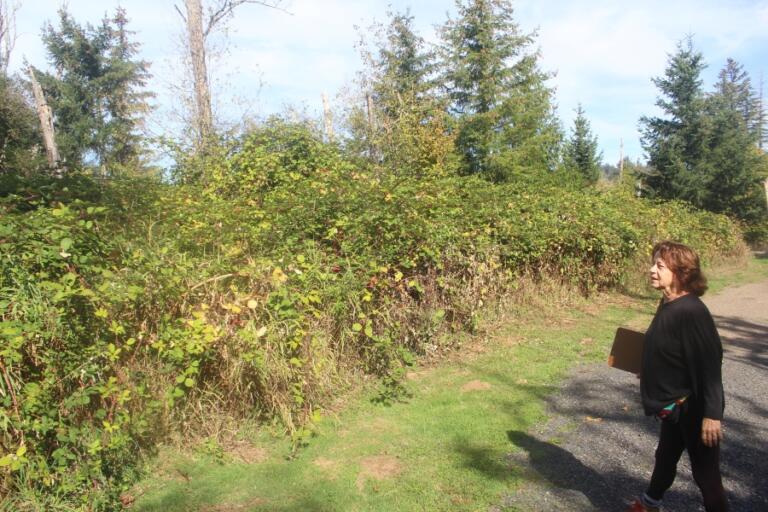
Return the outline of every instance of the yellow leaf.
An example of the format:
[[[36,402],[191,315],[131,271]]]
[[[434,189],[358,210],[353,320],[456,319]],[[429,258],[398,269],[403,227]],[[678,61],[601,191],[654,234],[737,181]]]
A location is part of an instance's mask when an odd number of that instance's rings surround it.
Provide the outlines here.
[[[277,267],[273,270],[272,275],[272,281],[276,284],[281,284],[288,280],[288,276],[278,267]]]

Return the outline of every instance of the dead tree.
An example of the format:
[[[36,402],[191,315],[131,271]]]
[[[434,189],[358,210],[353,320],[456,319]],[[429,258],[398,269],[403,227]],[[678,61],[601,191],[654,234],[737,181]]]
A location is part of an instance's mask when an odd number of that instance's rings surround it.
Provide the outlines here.
[[[203,24],[202,18],[203,14],[201,0],[185,0],[187,37],[189,48],[189,54],[194,86],[194,103],[195,107],[194,118],[197,145],[198,152],[209,141],[213,130],[213,123],[210,91],[207,73],[205,50]]]
[[[210,141],[214,133],[214,125],[206,57],[206,40],[213,30],[233,14],[234,10],[242,4],[255,4],[273,8],[280,9],[278,0],[271,2],[252,0],[217,0],[213,5],[208,7],[206,17],[203,9],[202,0],[184,0],[184,8],[183,12],[177,5],[175,8],[186,24],[186,42],[189,54],[193,85],[194,110],[193,121],[195,136],[195,144],[198,152],[204,151],[205,147]]]
[[[32,66],[28,66],[28,72],[32,86],[33,94],[39,119],[45,147],[48,165],[54,177],[59,178],[63,177],[63,170],[60,164],[60,155],[55,140],[53,118],[51,110],[48,105],[42,88],[37,80]]]
[[[324,117],[324,126],[325,130],[326,140],[329,143],[333,142],[334,136],[332,114],[329,103],[327,97],[325,93],[323,93],[322,98]]]
[[[3,76],[7,76],[7,72],[11,53],[13,51],[16,40],[16,32],[15,15],[19,5],[15,4],[9,6],[5,0],[0,0],[0,72]]]

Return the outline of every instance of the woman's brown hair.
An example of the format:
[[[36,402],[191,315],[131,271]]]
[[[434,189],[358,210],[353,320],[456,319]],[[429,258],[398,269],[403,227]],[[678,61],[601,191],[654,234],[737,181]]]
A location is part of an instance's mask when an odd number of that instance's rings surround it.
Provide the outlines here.
[[[653,260],[660,257],[673,273],[680,289],[696,295],[701,296],[705,293],[708,287],[706,278],[701,271],[699,257],[693,249],[683,244],[670,241],[660,241],[654,247],[652,253]]]

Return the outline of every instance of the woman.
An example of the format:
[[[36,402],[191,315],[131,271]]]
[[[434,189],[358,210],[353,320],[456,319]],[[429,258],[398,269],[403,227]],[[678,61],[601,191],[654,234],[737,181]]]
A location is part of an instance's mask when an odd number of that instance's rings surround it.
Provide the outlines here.
[[[659,510],[664,493],[673,483],[679,458],[684,450],[688,451],[694,479],[702,494],[706,512],[728,511],[719,465],[719,445],[723,435],[722,422],[724,407],[724,399],[721,373],[722,359],[722,345],[711,315],[699,297],[707,290],[706,280],[700,269],[699,257],[691,248],[679,243],[664,241],[654,246],[650,274],[651,286],[663,292],[663,297],[645,337],[640,380],[642,402],[646,415],[655,415],[662,421],[654,469],[648,489],[630,508],[630,512],[654,511]]]

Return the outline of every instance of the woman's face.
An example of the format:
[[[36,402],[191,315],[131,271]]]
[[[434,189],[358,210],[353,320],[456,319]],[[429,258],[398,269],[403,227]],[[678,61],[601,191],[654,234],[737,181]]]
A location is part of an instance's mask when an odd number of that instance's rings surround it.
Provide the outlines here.
[[[658,290],[671,290],[674,283],[674,274],[672,271],[663,260],[662,258],[655,256],[653,260],[653,264],[650,270],[650,281],[652,287]]]

